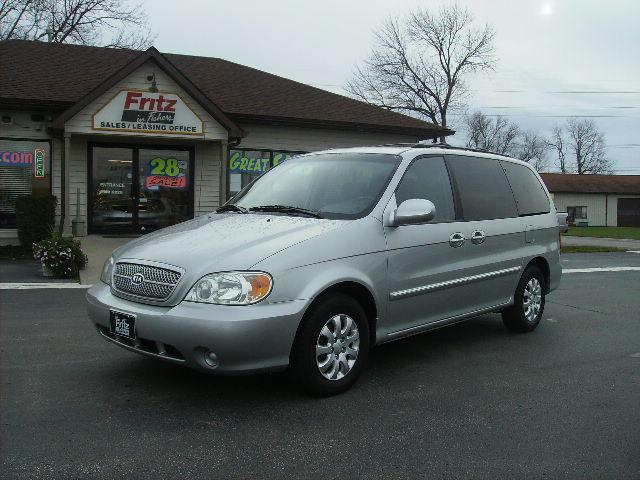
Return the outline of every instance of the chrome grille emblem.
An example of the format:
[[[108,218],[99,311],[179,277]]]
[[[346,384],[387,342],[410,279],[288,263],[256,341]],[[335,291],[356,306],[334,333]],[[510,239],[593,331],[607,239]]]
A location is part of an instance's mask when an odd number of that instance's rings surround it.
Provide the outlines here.
[[[174,290],[181,278],[182,272],[166,267],[138,263],[122,262],[117,262],[114,269],[112,285],[112,291],[115,295],[127,298],[131,296],[139,298],[143,298],[155,301],[164,301],[168,299]]]

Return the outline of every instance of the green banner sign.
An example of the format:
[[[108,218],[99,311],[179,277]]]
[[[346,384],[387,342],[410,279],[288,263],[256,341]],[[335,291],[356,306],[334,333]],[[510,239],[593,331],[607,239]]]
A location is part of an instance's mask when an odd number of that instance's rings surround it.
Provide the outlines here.
[[[272,165],[275,166],[291,158],[291,154],[285,153],[273,153],[273,160],[264,157],[265,152],[239,151],[231,152],[229,160],[229,169],[231,173],[250,173],[255,175],[259,175],[267,171]],[[268,155],[270,152],[266,152]]]

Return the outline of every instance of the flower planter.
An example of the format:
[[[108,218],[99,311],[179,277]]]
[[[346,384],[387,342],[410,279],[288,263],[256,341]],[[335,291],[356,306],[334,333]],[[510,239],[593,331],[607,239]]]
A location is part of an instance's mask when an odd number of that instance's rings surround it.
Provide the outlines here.
[[[79,242],[69,237],[63,237],[58,234],[54,234],[50,239],[46,239],[34,244],[33,247],[34,258],[41,261],[42,275],[46,277],[67,278],[75,278],[79,269],[86,264],[87,258],[83,251],[81,250]]]
[[[45,262],[41,262],[41,267],[43,276],[46,277],[53,277],[54,275],[52,271],[43,263]]]

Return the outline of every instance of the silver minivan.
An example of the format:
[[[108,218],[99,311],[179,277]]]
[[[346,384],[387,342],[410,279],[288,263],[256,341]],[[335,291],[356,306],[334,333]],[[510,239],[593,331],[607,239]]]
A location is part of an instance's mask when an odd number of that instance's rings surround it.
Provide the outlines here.
[[[505,327],[515,332],[531,332],[541,320],[546,296],[560,281],[559,234],[555,208],[538,174],[528,164],[502,156],[437,145],[418,144],[329,150],[298,156],[270,170],[213,213],[143,236],[117,249],[104,266],[100,281],[87,292],[88,312],[101,337],[131,351],[211,373],[232,374],[289,368],[298,380],[310,393],[325,395],[339,393],[352,386],[363,369],[369,349],[377,345],[461,321],[486,312],[501,312]]]

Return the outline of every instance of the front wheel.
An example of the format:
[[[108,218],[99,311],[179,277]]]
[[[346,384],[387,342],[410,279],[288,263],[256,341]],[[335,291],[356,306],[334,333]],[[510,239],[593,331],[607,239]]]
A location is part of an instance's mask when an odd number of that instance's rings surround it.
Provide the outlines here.
[[[532,331],[536,328],[542,317],[545,304],[545,281],[544,276],[539,268],[535,266],[529,266],[523,274],[516,289],[514,297],[514,304],[510,307],[502,312],[503,322],[508,329],[520,333],[524,333]]]
[[[351,297],[343,294],[334,294],[322,300],[309,311],[304,317],[292,351],[292,369],[297,379],[310,394],[323,396],[337,394],[349,389],[356,381],[365,363],[369,347],[369,335],[368,324],[365,313],[360,304]]]

